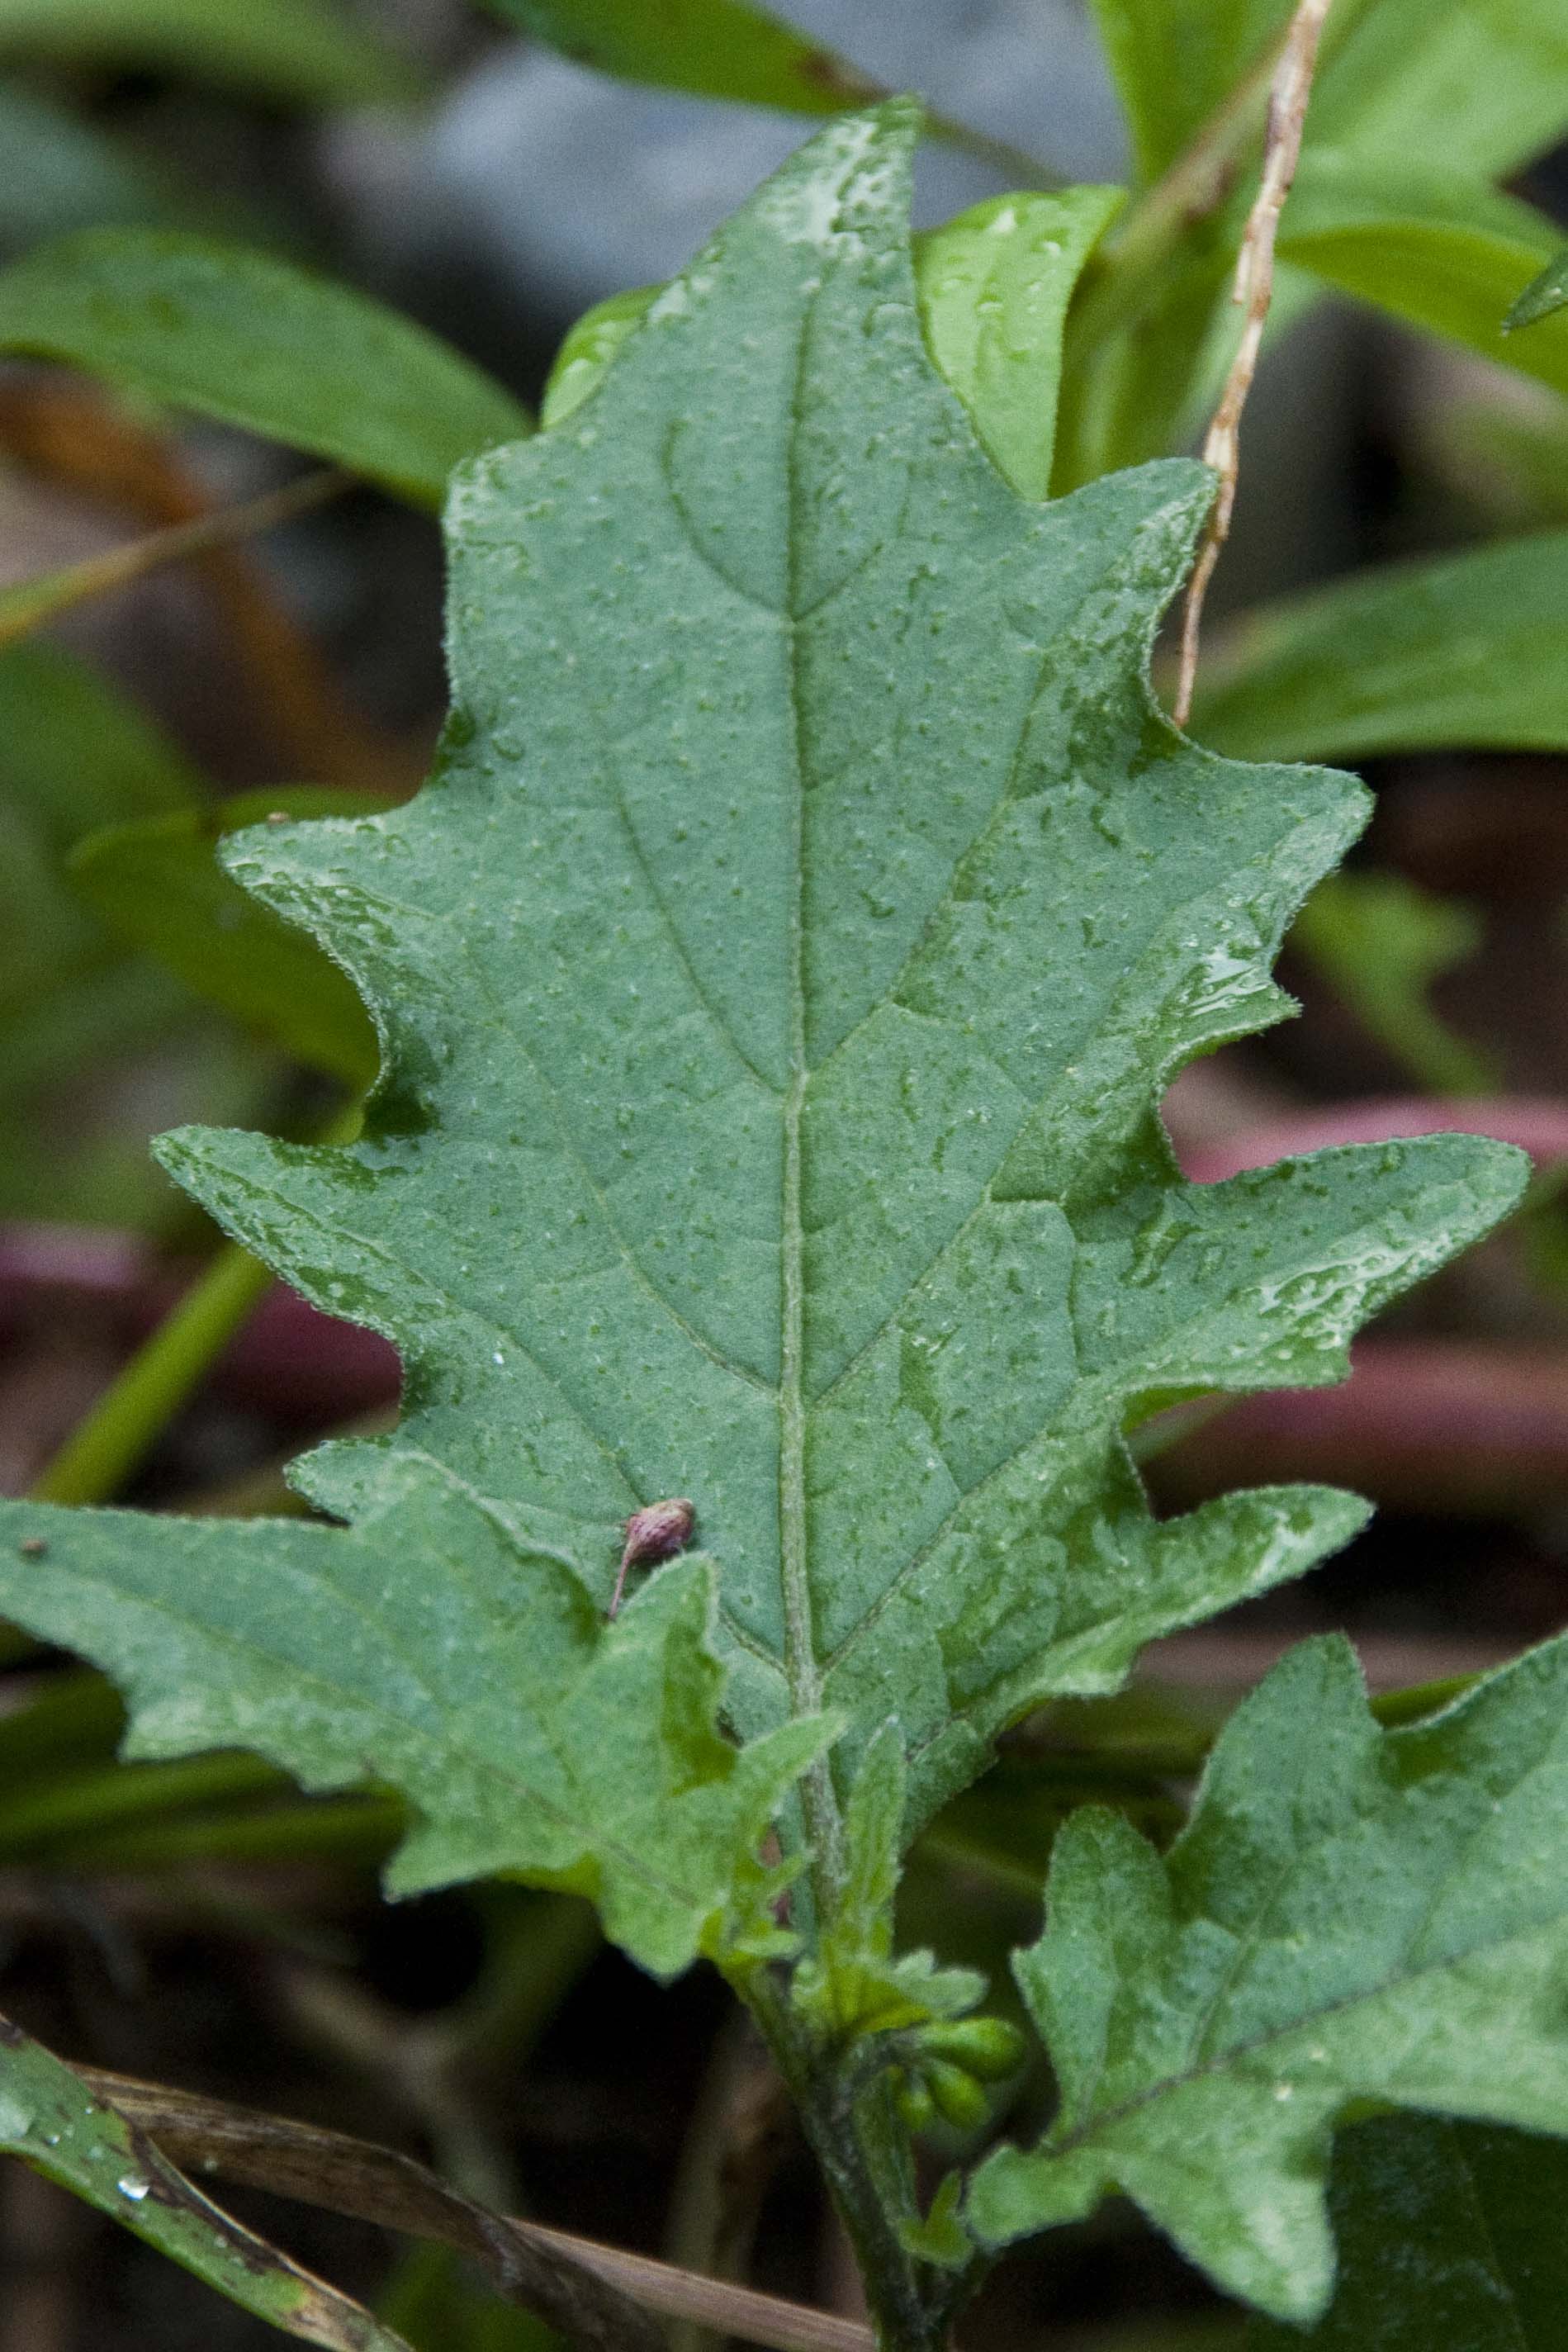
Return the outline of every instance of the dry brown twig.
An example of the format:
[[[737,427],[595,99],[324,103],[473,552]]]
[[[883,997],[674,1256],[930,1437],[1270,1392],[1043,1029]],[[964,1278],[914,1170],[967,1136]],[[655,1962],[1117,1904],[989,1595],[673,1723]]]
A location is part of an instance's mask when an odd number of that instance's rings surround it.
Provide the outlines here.
[[[501,2294],[548,2319],[575,2342],[607,2352],[653,2352],[662,2338],[649,2314],[688,2320],[781,2352],[873,2352],[871,2330],[858,2323],[528,2221],[504,2218],[472,2203],[407,2156],[334,2131],[287,2120],[164,2086],[80,2066],[77,2070],[91,2091],[186,2170],[246,2184],[450,2246],[477,2263]]]
[[[1271,85],[1262,175],[1239,247],[1231,300],[1245,310],[1244,327],[1204,445],[1203,459],[1218,476],[1218,491],[1201,541],[1184,609],[1179,675],[1174,713],[1176,725],[1184,725],[1189,714],[1196,678],[1201,615],[1207,587],[1232,520],[1239,471],[1240,419],[1252,384],[1273,290],[1275,247],[1280,218],[1295,175],[1322,34],[1333,0],[1300,0],[1280,53]]]
[[[123,586],[171,563],[193,562],[254,689],[258,717],[275,735],[289,766],[316,782],[377,790],[406,790],[417,780],[404,750],[350,707],[321,655],[256,562],[246,542],[354,488],[353,477],[331,468],[313,471],[239,505],[218,509],[172,446],[97,394],[49,374],[8,379],[0,384],[0,446],[26,466],[100,502],[128,507],[151,532],[34,581],[21,582],[0,597],[0,645],[25,635],[69,605]]]

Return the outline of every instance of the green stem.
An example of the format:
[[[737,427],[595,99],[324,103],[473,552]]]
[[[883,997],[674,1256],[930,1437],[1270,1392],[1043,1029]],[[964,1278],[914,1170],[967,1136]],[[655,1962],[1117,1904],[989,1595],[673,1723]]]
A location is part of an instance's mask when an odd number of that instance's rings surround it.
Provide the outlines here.
[[[929,110],[925,117],[927,135],[968,153],[995,170],[1016,189],[1034,191],[1056,188],[1063,184],[1061,174],[1051,170],[1026,151]]]
[[[110,1498],[145,1457],[272,1284],[273,1273],[236,1243],[221,1246],[204,1274],[130,1360],[37,1479],[30,1491],[33,1499],[69,1505],[97,1504]],[[358,1133],[362,1113],[358,1104],[334,1119],[319,1139],[324,1148],[350,1142]]]
[[[74,1505],[99,1503],[110,1497],[141,1463],[204,1377],[210,1365],[256,1307],[274,1278],[270,1271],[237,1244],[228,1244],[217,1253],[209,1267],[123,1369],[36,1481],[30,1492],[35,1499]]]
[[[734,1979],[736,1989],[755,2014],[782,2075],[852,2246],[871,2314],[879,2352],[948,2352],[951,2315],[961,2294],[961,2284],[947,2274],[934,2274],[904,2248],[883,2202],[859,2131],[855,2110],[862,2084],[839,2053],[805,2033],[791,2011],[784,1980],[766,1971],[753,1970]]]

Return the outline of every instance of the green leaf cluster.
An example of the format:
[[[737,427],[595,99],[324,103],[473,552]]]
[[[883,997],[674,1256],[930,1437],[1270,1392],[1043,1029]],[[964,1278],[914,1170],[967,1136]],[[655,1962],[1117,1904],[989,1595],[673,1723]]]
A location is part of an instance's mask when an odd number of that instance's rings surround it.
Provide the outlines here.
[[[1268,971],[1287,923],[1364,820],[1364,795],[1333,772],[1228,762],[1172,730],[1147,688],[1150,646],[1208,507],[1203,469],[1165,461],[1046,500],[1050,452],[1017,395],[1030,351],[1052,352],[1077,270],[1111,210],[1099,194],[983,210],[914,253],[906,220],[915,110],[899,102],[834,124],[767,186],[680,278],[592,343],[549,428],[469,462],[448,498],[453,708],[433,782],[406,807],[258,824],[225,841],[227,874],[327,952],[370,1009],[381,1063],[359,1140],[329,1150],[209,1129],[175,1134],[160,1156],[214,1216],[322,1308],[382,1330],[404,1357],[404,1411],[393,1434],[321,1447],[295,1474],[337,1527],[0,1507],[0,1601],[21,1623],[108,1666],[127,1692],[132,1756],[251,1748],[319,1790],[375,1780],[411,1806],[394,1891],[501,1871],[593,1895],[615,1939],[661,1974],[707,1952],[757,2003],[841,2194],[888,2343],[932,2343],[968,2266],[956,2181],[921,2215],[907,2142],[927,2110],[972,2126],[1015,2053],[1005,2029],[967,2018],[980,1981],[895,1947],[891,1914],[902,1849],[985,1765],[999,1731],[1045,1697],[1113,1690],[1146,1641],[1302,1571],[1356,1531],[1364,1507],[1325,1488],[1259,1489],[1158,1522],[1131,1464],[1127,1430],[1176,1398],[1335,1380],[1362,1319],[1508,1210],[1521,1184],[1517,1154],[1461,1135],[1330,1153],[1199,1189],[1179,1177],[1157,1108],[1182,1064],[1288,1009]],[[1161,1865],[1129,1828],[1080,1821],[1064,1834],[1046,1941],[1026,1971],[1083,2145],[991,2159],[965,2210],[987,2239],[1083,2207],[1127,2168],[1084,2051],[1115,2000],[1073,1955],[1097,1935],[1159,2027],[1130,2029],[1126,2096],[1181,2118],[1166,2044],[1194,1963],[1142,1922]],[[1333,1813],[1366,1746],[1351,1702],[1309,1649],[1231,1738],[1280,1750],[1282,1870],[1296,1802]],[[1158,2143],[1145,2200],[1218,2275],[1270,2309],[1315,2310],[1328,2281],[1318,2191],[1292,2189],[1273,2239],[1226,2241],[1166,2183]],[[1264,2183],[1319,2144],[1361,2080],[1350,2060],[1264,2134],[1245,2069],[1216,2074],[1216,2144],[1254,2134]],[[628,1517],[675,1495],[691,1498],[696,1549],[646,1573],[607,1622]],[[107,906],[118,856],[189,877],[190,823],[179,814],[82,855]],[[1181,1856],[1218,1844],[1222,1891],[1262,1882],[1216,1829],[1238,1768],[1220,1756]],[[1530,2010],[1521,2041],[1548,2123],[1551,2032]],[[1049,1988],[1076,1969],[1082,1987],[1065,2043]],[[1309,1956],[1291,1978],[1292,2031],[1319,1981]],[[1315,1725],[1343,1770],[1306,1769]],[[1094,1886],[1106,1927],[1073,1925]]]
[[[34,784],[7,989],[47,1000],[62,952],[123,991],[112,934],[293,1054],[371,1093],[360,1140],[330,1151],[187,1129],[161,1157],[221,1223],[317,1304],[393,1339],[407,1376],[395,1433],[319,1449],[294,1475],[332,1525],[201,1522],[0,1506],[0,1603],[20,1622],[105,1664],[126,1689],[133,1757],[253,1749],[316,1790],[375,1784],[409,1808],[394,1891],[501,1871],[591,1895],[622,1947],[661,1975],[713,1957],[758,2010],[847,2217],[886,2345],[928,2352],[985,2252],[1124,2189],[1228,2290],[1325,2344],[1428,2340],[1534,2341],[1551,2296],[1521,2250],[1527,2169],[1568,2119],[1556,1962],[1562,1654],[1543,1650],[1431,1721],[1382,1733],[1334,1643],[1290,1656],[1221,1739],[1186,1827],[1163,1859],[1122,1813],[1079,1812],[1057,1843],[1044,1935],[1018,1969],[1062,2095],[1047,2133],[918,2204],[911,2138],[982,2129],[1019,2055],[977,1972],[899,1946],[894,1904],[908,1843],[984,1770],[1001,1729],[1040,1701],[1114,1691],[1146,1641],[1300,1573],[1355,1533],[1363,1507],[1327,1489],[1259,1490],[1155,1521],[1127,1444],[1139,1422],[1181,1398],[1335,1380],[1358,1324],[1512,1205],[1520,1163],[1471,1137],[1335,1152],[1198,1189],[1180,1180],[1157,1111],[1182,1065],[1290,1009],[1268,974],[1284,932],[1365,819],[1351,779],[1283,761],[1454,743],[1563,747],[1558,534],[1367,575],[1243,622],[1203,682],[1188,742],[1149,694],[1149,650],[1208,506],[1203,469],[1165,460],[1206,394],[1242,197],[1162,211],[1164,175],[1248,117],[1286,0],[1096,0],[1137,156],[1138,187],[1010,194],[910,240],[911,107],[841,117],[670,285],[601,304],[562,347],[541,420],[438,341],[342,285],[179,228],[95,226],[0,273],[0,347],[70,362],[141,398],[245,425],[447,513],[454,706],[433,781],[410,806],[271,790],[210,819],[184,778],[71,672],[24,652],[8,676]],[[1492,185],[1568,124],[1568,46],[1555,5],[1339,6],[1281,241],[1289,310],[1328,285],[1567,392],[1554,231]],[[607,0],[495,0],[498,14],[604,70],[717,97],[832,114],[866,95],[857,71],[740,0],[648,15]],[[313,103],[407,86],[323,7],[248,12],[0,0],[0,48],[187,62]],[[1294,939],[1424,1084],[1476,1092],[1490,1071],[1432,1016],[1424,990],[1469,944],[1469,918],[1380,877],[1348,877],[1311,900]],[[162,218],[161,192],[96,150],[62,148],[57,215]],[[697,1548],[644,1574],[606,1622],[631,1514],[689,1496]],[[1396,2312],[1379,2250],[1395,2203],[1409,2248]]]

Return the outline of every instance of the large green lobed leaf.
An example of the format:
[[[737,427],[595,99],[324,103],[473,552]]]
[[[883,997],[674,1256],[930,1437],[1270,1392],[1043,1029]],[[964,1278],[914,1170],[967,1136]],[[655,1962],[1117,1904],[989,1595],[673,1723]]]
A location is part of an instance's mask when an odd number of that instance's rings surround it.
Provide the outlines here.
[[[46,1566],[0,1561],[0,1605],[148,1686],[142,1753],[235,1738],[326,1781],[367,1763],[408,1789],[428,1821],[400,1884],[497,1866],[603,1873],[618,1802],[662,1834],[636,1781],[691,1703],[677,1689],[727,1668],[724,1708],[758,1787],[800,1767],[830,1716],[839,1785],[893,1715],[908,1756],[907,1832],[976,1772],[999,1727],[1045,1695],[1113,1687],[1145,1641],[1306,1569],[1360,1526],[1360,1503],[1315,1487],[1245,1493],[1156,1524],[1125,1452],[1123,1426],[1175,1395],[1334,1380],[1357,1322],[1508,1208],[1521,1189],[1518,1155],[1459,1136],[1326,1155],[1202,1189],[1181,1181],[1156,1110],[1184,1061],[1285,1011],[1267,971],[1285,922],[1364,821],[1361,788],[1328,772],[1234,767],[1182,740],[1149,698],[1148,646],[1208,506],[1210,477],[1189,463],[1157,464],[1041,506],[1003,481],[923,344],[906,222],[916,110],[901,102],[828,130],[766,187],[650,310],[589,396],[555,429],[478,461],[451,497],[453,716],[434,782],[409,807],[371,819],[262,828],[228,847],[230,871],[327,945],[373,1007],[385,1064],[360,1143],[331,1152],[205,1130],[169,1138],[162,1156],[216,1216],[324,1308],[383,1330],[407,1364],[403,1420],[392,1437],[321,1448],[298,1473],[315,1500],[376,1536],[306,1529],[315,1595],[266,1612],[272,1533],[6,1508],[0,1528],[49,1545]],[[538,1821],[468,1835],[473,1781],[413,1686],[371,1680],[434,1743],[413,1789],[401,1728],[336,1736],[299,1660],[347,1657],[332,1589],[354,1592],[395,1536],[412,1562],[378,1605],[376,1639],[484,1690],[486,1612],[511,1630],[526,1561],[606,1602],[630,1511],[675,1495],[693,1500],[701,1560],[659,1570],[605,1638],[613,1643],[716,1578],[712,1622],[693,1600],[661,1733],[603,1703],[599,1803],[539,1865]],[[755,1816],[736,1803],[672,1913],[627,1900],[616,1932],[663,1967],[712,1936],[712,1895]],[[223,1612],[244,1607],[248,1646],[225,1650]]]
[[[1328,2304],[1334,2269],[1325,2197],[1332,2126],[1365,2102],[1561,2132],[1568,2127],[1568,2012],[1563,2009],[1563,1931],[1568,1902],[1560,1860],[1568,1822],[1568,1642],[1549,1643],[1491,1677],[1436,1717],[1385,1734],[1373,1718],[1349,1643],[1330,1636],[1291,1653],[1232,1718],[1213,1754],[1188,1825],[1164,1860],[1122,1817],[1092,1807],[1077,1814],[1056,1843],[1048,1886],[1045,1936],[1015,1964],[1021,1990],[1050,2048],[1061,2091],[1061,2112],[1037,2149],[999,2151],[980,2169],[970,2203],[974,2224],[993,2243],[1085,2213],[1113,2186],[1127,2192],[1220,2284],[1284,2319],[1314,2319]]]

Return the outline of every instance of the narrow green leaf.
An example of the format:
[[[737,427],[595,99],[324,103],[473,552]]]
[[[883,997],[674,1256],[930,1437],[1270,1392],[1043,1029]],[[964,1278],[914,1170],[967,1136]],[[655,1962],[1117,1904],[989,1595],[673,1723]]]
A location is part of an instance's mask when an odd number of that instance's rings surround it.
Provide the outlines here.
[[[484,0],[490,10],[540,41],[596,69],[628,80],[811,115],[831,114],[880,95],[875,85],[843,59],[747,0],[666,0],[653,13],[643,0]]]
[[[194,2274],[234,2304],[289,2336],[340,2352],[410,2352],[406,2342],[354,2302],[304,2270],[219,2208],[172,2167],[141,2131],[89,2092],[73,2070],[7,2021],[0,2021],[0,2149],[21,2158]]]
[[[38,645],[0,651],[0,1019],[14,1024],[37,1009],[47,1011],[57,987],[96,972],[110,957],[99,929],[75,902],[61,876],[65,856],[84,832],[107,823],[181,810],[198,798],[202,783],[171,743],[124,698],[64,650]],[[25,1073],[13,1063],[7,1073],[13,1085],[23,1084]]]
[[[1494,1090],[1500,1076],[1489,1058],[1448,1028],[1432,1009],[1427,994],[1435,981],[1469,957],[1479,944],[1482,925],[1470,908],[1426,892],[1394,873],[1355,873],[1333,876],[1321,884],[1299,915],[1291,935],[1292,947],[1311,958],[1364,1027],[1423,1087],[1437,1095],[1475,1096]]]
[[[1462,7],[1434,7],[1425,0],[1339,0],[1329,19],[1307,127],[1308,144],[1353,148],[1367,158],[1422,154],[1437,139],[1446,165],[1483,177],[1503,174],[1553,143],[1568,122],[1568,26],[1558,0],[1468,0]],[[1286,26],[1295,0],[1092,0],[1131,127],[1142,178],[1155,180],[1192,140]]]
[[[112,223],[173,223],[189,215],[190,205],[151,167],[68,110],[18,87],[0,86],[0,249],[8,253],[70,230]]]
[[[1248,2352],[1431,2352],[1438,2345],[1465,2352],[1568,2352],[1568,2235],[1562,2224],[1568,2196],[1568,2145],[1513,2131],[1406,2115],[1380,2117],[1356,2125],[1336,2137],[1329,2201],[1339,2261],[1333,2302],[1311,2332],[1254,2317],[1247,2339]]]
[[[1535,324],[1568,306],[1568,252],[1560,252],[1531,282],[1512,304],[1503,320],[1503,330],[1506,333]]]
[[[1568,527],[1568,402],[1542,389],[1520,399],[1521,385],[1516,378],[1484,386],[1479,397],[1447,402],[1424,421],[1419,455],[1445,488],[1475,517],[1490,538]]]
[[[1234,85],[1288,20],[1291,0],[1091,0],[1129,124],[1140,180],[1152,183],[1195,137]]]
[[[243,1118],[254,1101],[255,1052],[199,1016],[193,1024],[187,993],[148,961],[126,957],[66,885],[64,860],[86,830],[189,808],[208,788],[178,751],[130,700],[59,647],[36,643],[0,651],[0,1213],[130,1223],[166,1214],[172,1194],[146,1157],[145,1138],[111,1091],[101,1124],[72,1114],[68,1151],[47,1107],[49,1090],[68,1076],[78,1085],[83,1069],[121,1069],[156,1039],[162,1045],[160,1092],[171,1086],[195,1110],[224,1097]]]
[[[412,64],[359,25],[333,0],[0,0],[0,58],[58,65],[141,68],[216,83],[252,96],[310,108],[396,102],[416,95],[420,81]]]
[[[1085,262],[1124,200],[1124,191],[1112,187],[1078,187],[1052,194],[1013,195],[988,200],[915,242],[921,316],[933,359],[971,414],[981,440],[1007,479],[1025,498],[1043,499],[1050,489],[1055,442],[1062,334],[1067,307]]]
[[[1366,757],[1437,747],[1559,750],[1568,746],[1568,681],[1563,616],[1568,608],[1568,531],[1559,531],[1378,568],[1260,609],[1234,626],[1204,658],[1191,723],[1194,733],[1235,757]]]
[[[439,504],[451,469],[464,458],[530,430],[528,415],[507,392],[434,335],[356,290],[253,249],[174,230],[110,228],[86,231],[47,245],[0,273],[0,348],[68,362],[144,396],[235,425],[340,463],[423,504]]]
[[[300,1061],[326,1069],[360,1091],[374,1077],[379,1059],[374,1029],[352,984],[315,942],[257,903],[216,863],[215,845],[225,835],[281,812],[295,819],[358,814],[390,803],[344,790],[291,787],[238,794],[210,807],[116,826],[89,835],[73,852],[68,868],[78,894],[110,932],[132,949],[145,949],[203,999],[227,1012]]]
[[[660,292],[658,286],[623,290],[595,306],[576,321],[561,342],[545,387],[540,404],[540,422],[547,429],[561,423],[586,399]]]
[[[126,697],[77,658],[56,646],[39,644],[0,650],[0,792],[32,810],[55,849],[62,852],[89,830],[111,823],[171,814],[193,805],[206,797],[205,782],[169,738]]]
[[[1338,0],[1329,23],[1330,55],[1312,98],[1308,128],[1312,144],[1356,150],[1366,158],[1440,155],[1446,168],[1488,179],[1506,175],[1559,142],[1568,125],[1568,19],[1559,0],[1464,0],[1463,6],[1433,7],[1428,0],[1375,0],[1357,8]],[[1333,16],[1346,19],[1343,41],[1334,35]]]
[[[1300,1645],[1236,1713],[1216,1746],[1187,1828],[1164,1860],[1117,1814],[1085,1809],[1063,1831],[1051,1860],[1044,1937],[1016,1963],[1020,1988],[1051,2052],[1062,2094],[1060,2115],[1036,2149],[998,2151],[978,2172],[969,2221],[992,2244],[1089,2212],[1113,2187],[1124,2190],[1222,2287],[1284,2320],[1316,2320],[1329,2304],[1334,2263],[1324,2196],[1333,2127],[1363,2101],[1568,2133],[1568,2021],[1561,1987],[1567,1893],[1558,1859],[1568,1826],[1568,1642],[1551,1643],[1488,1679],[1437,1717],[1392,1733],[1378,1729],[1348,1643],[1333,1636]]]
[[[1302,1570],[1356,1530],[1364,1507],[1327,1489],[1257,1490],[1157,1523],[1127,1457],[1124,1427],[1174,1396],[1335,1380],[1358,1322],[1512,1205],[1522,1158],[1469,1136],[1327,1154],[1203,1188],[1182,1182],[1156,1112],[1176,1068],[1285,1009],[1267,973],[1285,923],[1364,820],[1361,788],[1328,772],[1228,766],[1172,730],[1146,686],[1150,644],[1209,505],[1212,477],[1186,461],[1143,468],[1043,506],[1009,488],[929,359],[919,320],[906,210],[917,110],[901,101],[829,129],[771,182],[657,301],[570,425],[479,460],[448,501],[454,710],[432,786],[383,816],[254,829],[225,846],[228,870],[329,947],[376,1013],[385,1066],[355,1145],[318,1151],[204,1129],[166,1139],[161,1156],[227,1227],[326,1309],[383,1330],[409,1368],[403,1422],[390,1438],[320,1449],[296,1476],[352,1530],[209,1528],[0,1509],[0,1528],[50,1544],[46,1568],[2,1563],[5,1611],[157,1685],[143,1738],[162,1751],[238,1738],[328,1781],[370,1754],[433,1822],[397,1866],[404,1885],[500,1866],[600,1874],[619,1936],[661,1968],[695,1948],[758,1821],[695,1775],[690,1812],[652,1801],[675,1728],[717,1706],[706,1640],[727,1668],[727,1771],[776,1797],[832,1717],[847,1736],[804,1786],[804,1812],[831,1846],[863,1749],[895,1712],[906,1756],[905,1837],[978,1769],[1000,1727],[1046,1695],[1113,1688],[1145,1641]],[[399,1566],[420,1611],[417,1652],[463,1696],[412,1742],[401,1666],[378,1646],[358,1705],[393,1709],[398,1730],[367,1749],[365,1719],[301,1681],[346,1641],[290,1604],[271,1650],[236,1660],[214,1629],[243,1591],[276,1597],[298,1540],[320,1594]],[[508,1759],[525,1756],[517,1643],[575,1729],[570,1831],[516,1781],[488,1793],[455,1738],[496,1722]],[[632,1512],[684,1496],[715,1568],[666,1567],[596,1640]],[[518,1596],[539,1590],[540,1622],[476,1609],[464,1580],[468,1538]],[[609,1663],[676,1612],[685,1631],[616,1703]],[[672,1910],[641,1879],[674,1839]],[[611,1819],[638,1824],[627,1863],[601,1850]]]
[[[1370,302],[1416,327],[1439,334],[1562,391],[1568,390],[1568,319],[1541,314],[1543,323],[1531,335],[1511,340],[1502,322],[1522,282],[1549,261],[1561,238],[1555,225],[1533,209],[1448,167],[1313,149],[1306,154],[1281,222],[1278,251],[1341,290]]]

